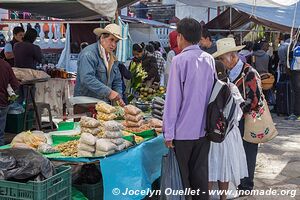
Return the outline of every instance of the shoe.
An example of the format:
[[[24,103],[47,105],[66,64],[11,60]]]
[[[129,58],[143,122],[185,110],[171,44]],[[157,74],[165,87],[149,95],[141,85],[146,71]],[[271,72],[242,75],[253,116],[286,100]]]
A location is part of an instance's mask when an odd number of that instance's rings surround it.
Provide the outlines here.
[[[296,115],[292,114],[286,118],[284,119],[289,120],[293,120],[294,121],[298,119],[298,117]]]

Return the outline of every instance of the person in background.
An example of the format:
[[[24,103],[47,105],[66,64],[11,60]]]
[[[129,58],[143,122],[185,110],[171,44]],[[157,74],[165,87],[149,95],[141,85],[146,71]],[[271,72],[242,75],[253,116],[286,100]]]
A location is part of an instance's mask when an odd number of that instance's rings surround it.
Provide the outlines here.
[[[157,62],[158,70],[160,77],[160,85],[163,86],[165,85],[164,80],[165,67],[166,63],[165,59],[163,57],[161,52],[160,51],[160,43],[158,42],[151,42],[149,43],[153,45],[155,51],[154,52],[154,57],[156,58]]]
[[[201,33],[200,46],[202,50],[212,55],[214,53],[217,51],[216,44],[212,41],[210,32],[206,29],[204,29],[206,28],[202,29]]]
[[[0,56],[2,58],[6,61],[8,62],[11,67],[14,67],[14,52],[13,54],[14,45],[19,42],[21,42],[23,41],[24,33],[25,32],[23,28],[19,26],[18,26],[13,29],[13,38],[11,42],[6,43],[4,49],[1,51]]]
[[[268,43],[263,41],[262,42],[256,43],[254,46],[252,58],[252,63],[248,63],[252,65],[260,75],[265,73],[269,73],[269,69],[271,68],[271,64],[272,64],[270,56],[268,55],[266,51],[268,48]]]
[[[23,42],[18,42],[20,43],[15,44],[13,52],[15,57],[15,62],[14,66],[20,68],[27,68],[36,69],[37,64],[42,62],[42,58],[43,58],[42,54],[41,49],[40,47],[34,44],[33,44],[37,37],[37,32],[35,29],[29,28],[26,32],[23,39]]]
[[[177,25],[177,34],[178,48],[183,51],[172,59],[172,63],[166,97],[163,119],[163,128],[165,143],[168,148],[174,148],[180,171],[184,189],[201,190],[199,196],[191,196],[187,195],[185,199],[196,199],[209,200],[208,187],[208,157],[210,145],[210,141],[205,136],[206,112],[214,82],[215,72],[215,63],[213,57],[209,54],[200,49],[198,44],[200,39],[201,26],[199,22],[192,18],[183,18]]]
[[[237,86],[245,101],[241,106],[244,114],[252,111],[256,111],[263,106],[263,97],[261,93],[261,83],[259,75],[257,71],[252,67],[248,64],[242,62],[239,57],[237,52],[246,46],[236,46],[234,38],[225,38],[217,41],[217,52],[213,54],[213,57],[220,60],[225,66],[229,71],[229,80]],[[256,159],[258,151],[258,144],[249,143],[243,140],[243,144],[246,155],[247,160],[248,172],[249,177],[243,178],[240,185],[238,186],[239,190],[249,191],[253,190],[254,186],[254,175],[256,164]],[[244,130],[245,122],[244,118],[240,120],[239,127],[242,139],[244,135]]]
[[[170,70],[172,59],[181,52],[178,47],[177,40],[177,36],[178,34],[176,30],[173,30],[169,35],[169,42],[171,50],[168,52],[167,57],[165,71],[164,77],[165,81],[165,86],[167,86],[168,82],[168,81]]]
[[[8,102],[9,94],[7,88],[8,88],[10,84],[13,90],[17,90],[18,86],[19,88],[19,83],[11,67],[8,62],[7,62],[2,59],[0,59],[0,72],[1,70],[0,77],[0,146],[3,146],[5,141],[4,140],[4,134],[6,122],[6,119],[9,107],[9,100]]]
[[[83,49],[81,53],[79,54],[78,63],[77,75],[74,93],[74,96],[86,96],[95,98],[99,99],[108,103],[116,102],[123,106],[125,105],[122,99],[122,81],[120,72],[119,67],[119,63],[113,53],[117,46],[117,43],[122,39],[121,34],[121,27],[116,24],[108,24],[104,29],[98,28],[94,29],[94,34],[98,36],[99,40]]]
[[[279,66],[279,72],[280,80],[284,81],[289,79],[287,73],[287,53],[290,40],[290,36],[289,34],[285,34],[282,39],[281,39],[279,48],[278,48]]]
[[[152,53],[154,53],[154,49],[152,45],[147,45],[145,48],[148,50],[144,50],[141,44],[134,44],[133,47],[133,55],[134,57],[130,64],[129,70],[132,71],[132,69],[131,67],[133,63],[140,63],[142,64],[142,68],[146,71],[148,75],[146,79],[144,79],[144,83],[148,86],[150,86],[155,82],[159,83],[160,81],[160,79],[157,66],[157,62],[154,56],[152,56]]]
[[[250,65],[251,61],[251,60],[253,52],[253,42],[249,41],[247,41],[242,44],[245,45],[245,49],[244,47],[239,53],[239,56],[241,60],[245,63],[249,63]]]
[[[119,64],[119,69],[121,74],[122,82],[122,93],[123,99],[125,104],[128,104],[128,101],[126,93],[126,87],[124,79],[129,80],[133,79],[132,78],[132,74],[131,73],[124,64],[120,63]]]

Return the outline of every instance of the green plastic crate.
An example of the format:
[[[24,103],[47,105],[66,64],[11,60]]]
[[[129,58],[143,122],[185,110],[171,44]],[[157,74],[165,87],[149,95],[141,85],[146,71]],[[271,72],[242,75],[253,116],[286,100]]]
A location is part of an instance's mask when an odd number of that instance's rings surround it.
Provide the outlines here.
[[[73,186],[80,191],[90,200],[102,200],[103,198],[103,184],[101,180],[99,183],[93,184],[86,184],[78,185],[74,184]]]
[[[71,182],[71,166],[62,166],[56,169],[57,173],[52,177],[40,182],[30,181],[26,183],[22,183],[2,180],[0,182],[0,199],[3,200],[71,200],[72,195]]]
[[[75,126],[76,125],[74,124],[78,122],[60,122],[58,124],[58,131],[60,131],[73,130]]]

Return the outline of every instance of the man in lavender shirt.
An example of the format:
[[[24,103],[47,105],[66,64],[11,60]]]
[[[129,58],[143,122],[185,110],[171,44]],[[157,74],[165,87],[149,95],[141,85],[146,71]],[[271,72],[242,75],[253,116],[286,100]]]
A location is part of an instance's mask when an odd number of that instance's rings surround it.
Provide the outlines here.
[[[199,22],[191,18],[184,18],[178,23],[177,28],[178,35],[177,37],[178,47],[183,51],[172,59],[172,61],[169,79],[166,98],[163,122],[165,142],[168,148],[174,148],[181,173],[182,180],[184,188],[189,188],[201,191],[198,196],[187,196],[187,199],[208,199],[208,156],[210,143],[205,136],[206,112],[214,81],[215,65],[213,57],[209,54],[201,50],[198,45],[200,38],[201,27]]]

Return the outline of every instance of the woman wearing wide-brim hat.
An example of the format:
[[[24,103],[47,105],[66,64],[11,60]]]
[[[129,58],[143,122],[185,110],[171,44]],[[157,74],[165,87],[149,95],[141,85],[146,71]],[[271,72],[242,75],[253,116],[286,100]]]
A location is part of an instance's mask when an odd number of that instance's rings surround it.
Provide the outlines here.
[[[116,24],[110,24],[103,28],[96,28],[93,32],[98,36],[99,40],[95,43],[88,46],[83,49],[79,56],[78,61],[77,77],[76,82],[74,96],[84,96],[93,97],[104,101],[110,103],[113,101],[118,102],[121,106],[125,105],[122,99],[122,81],[120,72],[118,67],[119,63],[113,53],[117,46],[118,41],[123,39],[121,36],[122,31],[120,26]]]
[[[241,106],[242,110],[244,114],[249,113],[257,110],[263,106],[263,98],[261,90],[261,83],[259,75],[257,71],[247,63],[243,63],[240,59],[237,52],[244,48],[246,46],[236,46],[234,38],[224,38],[216,41],[217,47],[217,52],[213,53],[213,57],[221,61],[229,71],[229,76],[230,82],[234,83],[238,88],[245,101]],[[246,142],[248,141],[243,140],[243,145],[245,150],[247,161],[248,169],[248,173],[249,177],[247,177],[241,180],[239,187],[240,190],[252,190],[254,186],[254,182],[253,182],[258,148],[257,144]],[[244,132],[245,120],[241,119],[239,125],[242,138],[244,136]]]

